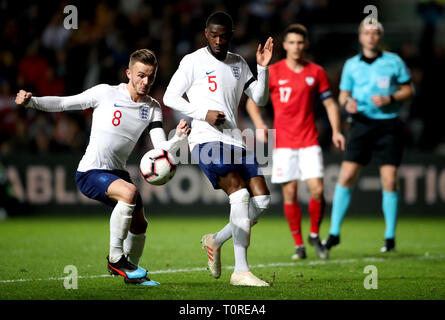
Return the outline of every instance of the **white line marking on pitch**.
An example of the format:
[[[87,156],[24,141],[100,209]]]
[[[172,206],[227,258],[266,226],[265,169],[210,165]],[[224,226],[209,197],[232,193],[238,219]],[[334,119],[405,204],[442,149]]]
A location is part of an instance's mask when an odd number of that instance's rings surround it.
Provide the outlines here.
[[[283,267],[299,265],[314,265],[337,264],[353,263],[362,261],[365,262],[377,262],[392,261],[392,258],[370,257],[367,258],[357,259],[356,258],[350,259],[322,260],[304,262],[302,261],[264,264],[252,265],[251,268]],[[156,274],[163,274],[185,272],[207,271],[207,268],[203,267],[196,267],[194,268],[171,269],[161,270],[149,271],[149,275]],[[49,277],[51,278],[22,279],[0,280],[0,284],[3,283],[30,282],[28,281],[61,281],[65,279],[65,277]],[[444,259],[445,255],[427,255],[415,258],[409,257],[403,257],[395,260],[408,259],[420,260],[435,259]],[[111,277],[108,273],[103,275],[78,276],[77,279],[87,279]],[[227,266],[223,269],[234,269],[234,266]]]

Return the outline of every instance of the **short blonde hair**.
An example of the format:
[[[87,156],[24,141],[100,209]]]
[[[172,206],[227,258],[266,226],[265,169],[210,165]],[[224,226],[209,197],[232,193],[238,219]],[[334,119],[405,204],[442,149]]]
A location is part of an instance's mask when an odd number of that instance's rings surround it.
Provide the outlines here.
[[[135,51],[131,54],[129,64],[129,68],[136,62],[140,62],[144,64],[153,66],[153,67],[157,68],[158,64],[156,56],[153,51],[152,51],[148,49],[140,49]]]
[[[363,28],[367,27],[371,27],[371,26],[379,31],[380,35],[383,36],[384,30],[382,24],[377,20],[371,17],[366,17],[366,18],[362,20],[359,26],[358,31],[359,35],[363,30]]]

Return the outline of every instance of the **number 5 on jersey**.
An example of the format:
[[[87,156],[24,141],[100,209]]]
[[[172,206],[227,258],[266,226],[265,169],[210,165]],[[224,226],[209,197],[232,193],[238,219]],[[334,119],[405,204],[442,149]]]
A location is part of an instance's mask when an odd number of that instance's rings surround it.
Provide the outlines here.
[[[212,79],[216,79],[216,76],[214,75],[212,76],[208,76],[208,81],[210,85],[209,88],[210,91],[215,92],[217,89],[217,84],[215,80]]]

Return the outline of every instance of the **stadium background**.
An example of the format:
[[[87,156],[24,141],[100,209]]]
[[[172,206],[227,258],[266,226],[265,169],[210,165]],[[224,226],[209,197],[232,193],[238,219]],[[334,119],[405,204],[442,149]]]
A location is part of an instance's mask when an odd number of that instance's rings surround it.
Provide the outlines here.
[[[445,70],[445,38],[439,35],[445,33],[444,12],[445,1],[357,1],[299,0],[227,1],[210,0],[166,1],[119,0],[111,1],[3,1],[0,5],[0,216],[26,214],[105,213],[103,205],[88,201],[77,192],[73,179],[76,167],[86,147],[90,130],[91,112],[43,113],[16,107],[14,103],[15,93],[22,88],[33,92],[35,96],[76,94],[98,83],[116,84],[126,82],[125,69],[131,51],[145,47],[154,50],[159,60],[159,71],[151,95],[160,102],[170,78],[184,55],[205,45],[203,31],[206,17],[213,11],[224,10],[231,14],[236,25],[231,51],[242,54],[255,72],[255,51],[258,43],[273,35],[275,41],[274,62],[283,57],[280,34],[288,24],[297,22],[305,24],[309,30],[310,49],[308,58],[323,66],[327,72],[333,90],[336,95],[344,61],[358,52],[357,26],[364,17],[363,8],[369,4],[377,5],[379,17],[385,28],[384,48],[399,54],[410,68],[416,92],[414,99],[406,103],[401,114],[404,123],[407,144],[405,159],[400,171],[400,183],[402,199],[401,212],[408,214],[443,216],[445,208],[445,132],[442,128],[445,112],[442,87]],[[145,135],[137,145],[129,166],[151,215],[173,213],[185,216],[194,213],[226,214],[228,206],[225,194],[214,191],[196,166],[184,165],[179,167],[176,177],[164,187],[152,187],[142,181],[137,171],[137,160],[152,146]],[[319,103],[315,109],[326,168],[326,197],[330,205],[342,155],[331,146],[329,123],[322,107]],[[357,184],[351,208],[352,213],[375,213],[380,211],[380,189],[376,167],[368,167]],[[78,29],[68,30],[63,27],[64,7],[71,4],[78,8]],[[169,133],[181,116],[164,107],[164,129]],[[274,199],[271,214],[280,214],[281,198],[279,187],[269,184]],[[241,100],[239,113],[241,128],[253,128]],[[270,127],[273,113],[269,104],[264,111]],[[301,187],[300,196],[303,203],[308,203],[307,189]],[[348,130],[347,116],[342,114],[344,133]]]

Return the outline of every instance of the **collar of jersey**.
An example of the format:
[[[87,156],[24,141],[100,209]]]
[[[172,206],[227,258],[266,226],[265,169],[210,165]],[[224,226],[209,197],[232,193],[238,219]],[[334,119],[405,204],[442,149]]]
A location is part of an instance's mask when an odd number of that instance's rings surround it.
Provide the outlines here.
[[[222,63],[228,62],[227,61],[230,52],[228,50],[226,56],[224,60],[220,60],[218,59],[209,51],[208,46],[207,46],[203,48],[206,54],[213,58],[215,60]]]
[[[365,62],[366,63],[371,64],[379,58],[382,57],[382,51],[378,51],[377,56],[373,58],[369,58],[364,56],[363,52],[360,53],[360,60]]]
[[[128,101],[132,104],[130,104],[127,102],[116,103],[121,107],[139,107],[143,105],[148,105],[147,101],[141,102],[136,102],[132,100],[125,83],[121,83],[119,86],[119,88],[124,94],[128,99]]]

